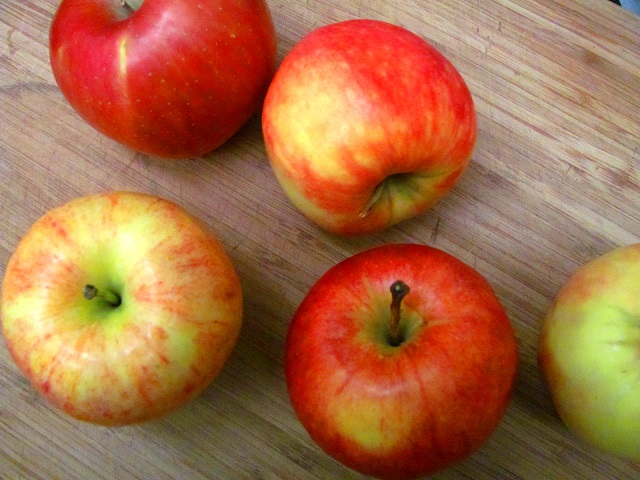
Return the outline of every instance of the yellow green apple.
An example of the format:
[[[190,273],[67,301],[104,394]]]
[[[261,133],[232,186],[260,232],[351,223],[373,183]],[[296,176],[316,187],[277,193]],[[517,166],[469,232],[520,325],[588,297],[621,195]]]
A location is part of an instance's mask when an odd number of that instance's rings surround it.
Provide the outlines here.
[[[640,462],[640,314],[640,243],[616,248],[585,264],[572,274],[558,294],[543,322],[539,346],[539,363],[549,386],[558,414],[571,432],[592,446],[624,458]]]

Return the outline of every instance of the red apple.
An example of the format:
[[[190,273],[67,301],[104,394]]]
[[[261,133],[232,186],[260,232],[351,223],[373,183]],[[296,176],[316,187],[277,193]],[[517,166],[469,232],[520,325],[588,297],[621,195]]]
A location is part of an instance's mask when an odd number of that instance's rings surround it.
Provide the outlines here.
[[[355,255],[337,264],[321,277],[308,293],[294,315],[286,341],[285,369],[289,395],[296,414],[313,439],[329,454],[345,465],[362,473],[386,479],[406,479],[435,472],[473,453],[487,440],[499,423],[511,396],[517,365],[517,344],[510,321],[490,285],[477,271],[442,251],[424,245],[384,245]]]
[[[51,26],[50,37],[50,61],[55,78],[62,92],[74,109],[90,124],[105,135],[138,151],[169,158],[183,158],[204,154],[223,144],[259,109],[275,69],[276,38],[273,24],[266,0],[62,0]]]
[[[174,410],[199,394],[218,374],[231,352],[239,335],[242,313],[242,295],[237,275],[222,245],[208,228],[176,204],[153,196],[124,192],[114,192],[76,199],[47,213],[30,228],[11,257],[5,272],[0,300],[3,336],[11,356],[39,393],[64,412],[78,419],[104,425],[130,424],[158,418]]]
[[[266,147],[275,175],[293,204],[309,218],[325,229],[338,234],[364,234],[374,232],[424,212],[454,187],[469,162],[476,139],[477,123],[472,97],[461,75],[445,57],[420,37],[400,27],[373,20],[351,20],[318,28],[300,41],[283,60],[268,90],[263,109],[262,120]]]

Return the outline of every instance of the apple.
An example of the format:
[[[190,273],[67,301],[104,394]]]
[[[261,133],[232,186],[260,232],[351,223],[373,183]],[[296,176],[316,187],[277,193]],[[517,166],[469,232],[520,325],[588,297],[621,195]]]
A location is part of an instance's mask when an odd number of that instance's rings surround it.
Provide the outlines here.
[[[640,348],[640,243],[616,248],[581,266],[563,285],[543,321],[539,343],[539,364],[548,384],[557,412],[570,431],[588,444],[615,455],[640,462],[640,365],[638,361]]]
[[[477,134],[477,120],[471,94],[461,75],[445,57],[420,37],[401,27],[374,20],[349,20],[317,28],[295,45],[278,68],[266,96],[262,114],[263,132],[267,151],[274,174],[295,207],[321,227],[336,234],[355,235],[372,233],[424,212],[454,187],[469,163]]]
[[[220,241],[204,224],[173,202],[150,195],[130,192],[111,192],[78,198],[49,211],[33,225],[19,243],[6,268],[0,300],[2,331],[9,353],[36,390],[55,406],[76,419],[103,425],[125,425],[160,418],[192,399],[212,382],[231,353],[239,334],[242,316],[242,293],[236,272]]]
[[[327,453],[351,469],[383,479],[407,479],[436,472],[473,453],[487,440],[499,423],[511,397],[518,359],[516,338],[510,321],[490,285],[477,271],[449,254],[426,245],[391,244],[379,246],[356,254],[331,267],[309,291],[294,314],[285,342],[285,368],[288,391],[294,411],[312,439]]]
[[[186,158],[208,153],[224,143],[260,108],[275,68],[276,41],[274,27],[267,3],[262,0],[62,0],[52,22],[50,33],[50,61],[55,79],[68,102],[89,124],[105,135],[137,151],[168,158]]]

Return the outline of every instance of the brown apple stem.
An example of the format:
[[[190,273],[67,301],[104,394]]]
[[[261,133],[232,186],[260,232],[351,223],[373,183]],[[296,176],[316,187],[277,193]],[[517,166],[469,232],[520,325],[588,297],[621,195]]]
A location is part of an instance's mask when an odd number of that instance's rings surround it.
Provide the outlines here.
[[[390,308],[391,310],[390,337],[390,341],[391,345],[396,346],[400,345],[403,341],[401,337],[399,328],[401,315],[401,303],[404,297],[409,293],[410,289],[403,281],[397,280],[391,285],[390,289],[392,296],[392,300]]]
[[[107,290],[98,290],[94,285],[88,284],[84,287],[83,295],[86,299],[91,300],[95,298],[98,298],[110,304],[115,307],[119,306],[121,303],[121,297],[115,293],[111,291]]]
[[[384,181],[377,185],[370,199],[362,211],[360,212],[359,217],[362,218],[366,217],[370,212],[373,207],[379,200],[385,187],[385,183]]]
[[[120,4],[130,15],[139,9],[141,5],[143,0],[120,0]]]

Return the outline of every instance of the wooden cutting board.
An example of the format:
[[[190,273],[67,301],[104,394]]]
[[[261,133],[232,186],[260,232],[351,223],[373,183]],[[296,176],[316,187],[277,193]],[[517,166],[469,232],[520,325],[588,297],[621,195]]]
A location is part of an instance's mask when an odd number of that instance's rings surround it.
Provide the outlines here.
[[[580,265],[614,247],[640,240],[640,18],[606,0],[504,0],[431,2],[412,0],[269,0],[278,36],[280,60],[311,28],[350,18],[376,18],[404,26],[436,45],[463,74],[475,98],[479,119],[479,137],[472,163],[455,190],[426,214],[374,235],[358,238],[339,238],[320,231],[293,208],[278,185],[267,161],[258,115],[222,148],[202,158],[172,163],[137,154],[96,133],[69,108],[53,80],[48,61],[48,29],[58,2],[51,0],[5,0],[0,3],[0,274],[22,235],[43,212],[77,196],[112,189],[129,189],[161,195],[181,204],[217,231],[242,277],[246,313],[240,342],[219,378],[200,397],[166,419],[136,427],[109,429],[79,423],[54,411],[33,392],[0,343],[0,479],[361,479],[328,457],[309,438],[290,408],[283,376],[283,344],[290,318],[308,289],[327,268],[357,251],[383,243],[406,242],[429,244],[449,252],[478,269],[493,284],[514,325],[520,346],[520,368],[513,399],[501,425],[485,446],[473,456],[433,477],[441,479],[640,479],[640,466],[596,452],[570,435],[557,417],[535,360],[541,318],[567,277]]]

